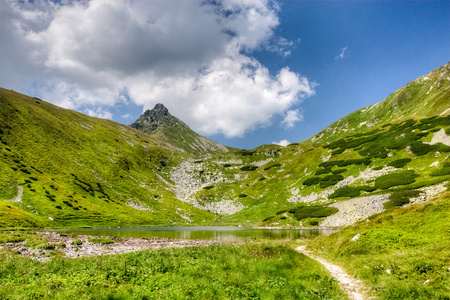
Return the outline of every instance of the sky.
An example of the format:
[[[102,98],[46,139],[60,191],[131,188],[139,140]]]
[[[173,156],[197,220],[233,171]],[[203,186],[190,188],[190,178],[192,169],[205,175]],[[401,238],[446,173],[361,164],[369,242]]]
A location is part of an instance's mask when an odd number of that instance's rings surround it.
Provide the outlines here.
[[[194,130],[224,145],[246,149],[273,143],[285,145],[307,139],[337,120],[354,111],[382,100],[399,88],[450,61],[450,1],[292,1],[238,0],[217,1],[211,0],[140,0],[26,1],[0,0],[0,86],[48,101],[59,106],[100,118],[104,118],[130,125],[146,110],[162,102],[173,115],[181,119]]]

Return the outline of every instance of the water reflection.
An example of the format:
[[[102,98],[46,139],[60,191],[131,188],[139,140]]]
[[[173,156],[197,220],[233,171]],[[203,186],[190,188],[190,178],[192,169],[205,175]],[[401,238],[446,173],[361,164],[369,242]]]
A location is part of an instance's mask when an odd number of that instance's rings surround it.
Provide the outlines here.
[[[294,239],[315,237],[321,235],[328,235],[337,231],[329,229],[261,229],[230,227],[207,226],[198,226],[194,227],[144,227],[122,228],[102,228],[72,229],[60,230],[60,232],[70,233],[68,234],[103,236],[133,237],[142,238],[149,238],[154,237],[176,239],[210,239],[231,240],[245,238],[283,239]]]

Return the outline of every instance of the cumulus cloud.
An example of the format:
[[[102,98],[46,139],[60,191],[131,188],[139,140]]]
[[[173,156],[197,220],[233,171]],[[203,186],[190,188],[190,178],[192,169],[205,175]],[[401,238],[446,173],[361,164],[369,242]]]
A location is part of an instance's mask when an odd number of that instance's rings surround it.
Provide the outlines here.
[[[287,139],[283,139],[283,140],[278,141],[280,142],[275,142],[275,141],[271,143],[274,144],[279,145],[285,147],[289,145],[290,143]]]
[[[292,128],[295,124],[296,123],[303,120],[303,115],[301,111],[297,109],[298,110],[291,110],[287,111],[287,112],[284,119],[281,123],[285,128]]]
[[[336,62],[337,60],[341,60],[345,58],[343,57],[345,57],[347,53],[348,48],[347,46],[343,48],[342,48],[339,55],[338,54],[335,58]]]
[[[62,1],[57,3],[50,1],[24,1],[0,0],[0,56],[9,58],[0,61],[0,77],[3,87],[15,89],[44,99],[67,108],[78,109],[94,116],[112,118],[109,108],[127,99],[150,110],[158,102],[164,103],[172,113],[182,119],[194,129],[204,134],[220,133],[229,137],[242,136],[250,130],[270,125],[276,115],[284,119],[283,126],[288,127],[301,120],[301,113],[298,107],[302,100],[314,94],[314,86],[307,78],[284,67],[274,74],[251,56],[251,52],[261,48],[286,56],[296,43],[274,35],[274,29],[279,23],[277,5],[264,0],[246,1],[240,0],[216,1],[178,1],[175,6],[171,1],[118,0]]]

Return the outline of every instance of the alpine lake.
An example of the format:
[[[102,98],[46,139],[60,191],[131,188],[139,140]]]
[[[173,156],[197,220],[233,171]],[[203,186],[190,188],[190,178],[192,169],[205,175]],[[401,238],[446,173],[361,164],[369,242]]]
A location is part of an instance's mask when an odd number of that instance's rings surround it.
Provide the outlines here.
[[[243,239],[272,239],[270,240],[283,239],[292,240],[306,238],[312,238],[321,235],[328,235],[337,231],[333,229],[294,229],[262,228],[256,228],[224,226],[197,226],[193,227],[140,227],[118,228],[81,228],[57,230],[57,232],[78,235],[103,236],[130,237],[139,238],[151,238],[155,237],[159,238],[180,239],[206,239],[225,240],[229,241]]]

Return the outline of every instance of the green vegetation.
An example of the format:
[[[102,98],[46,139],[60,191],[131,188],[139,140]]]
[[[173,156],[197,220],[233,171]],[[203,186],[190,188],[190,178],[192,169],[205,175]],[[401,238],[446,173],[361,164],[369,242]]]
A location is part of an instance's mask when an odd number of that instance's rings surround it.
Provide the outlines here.
[[[396,168],[402,168],[412,160],[409,158],[403,158],[405,159],[401,159],[395,160],[388,164],[388,166],[392,166]]]
[[[413,183],[419,175],[414,172],[416,171],[412,170],[407,170],[409,171],[406,171],[395,173],[384,175],[377,178],[375,182],[375,187],[381,189],[388,189],[395,186],[403,185],[407,185]]]
[[[81,239],[78,238],[78,239],[73,240],[71,243],[71,245],[75,245],[78,246],[83,244],[83,241],[82,243]]]
[[[177,248],[149,251],[145,251],[126,254],[74,259],[55,258],[45,263],[32,260],[7,251],[0,252],[1,265],[0,272],[0,298],[7,299],[179,299],[346,299],[345,294],[339,289],[338,285],[318,263],[282,244],[250,243],[246,245],[232,246],[227,245],[176,249]]]
[[[387,209],[405,205],[410,203],[410,199],[416,197],[418,197],[421,193],[420,191],[414,190],[403,190],[399,191],[396,191],[390,194],[389,199],[389,201],[383,204],[384,208]]]
[[[289,213],[293,214],[293,217],[298,221],[303,219],[310,218],[320,218],[329,216],[339,211],[336,207],[318,206],[320,205],[310,206],[303,205],[296,208],[289,210]]]
[[[327,237],[320,237],[314,240],[309,246],[329,259],[342,265],[351,273],[361,279],[378,295],[379,299],[449,299],[448,284],[450,280],[450,275],[448,269],[450,264],[450,203],[449,193],[431,203],[411,206],[380,214],[375,217],[370,221],[346,228],[339,232]],[[357,240],[351,241],[357,234],[361,234]]]
[[[88,240],[89,243],[98,244],[113,244],[115,241],[112,239],[100,237],[96,238],[89,237]]]
[[[337,190],[328,197],[331,199],[333,199],[341,197],[356,197],[360,196],[361,191],[363,191],[370,192],[375,190],[375,188],[368,186],[363,186],[351,187],[347,186]]]
[[[251,165],[249,166],[244,166],[240,168],[240,170],[245,171],[253,171],[257,169],[259,167]]]

